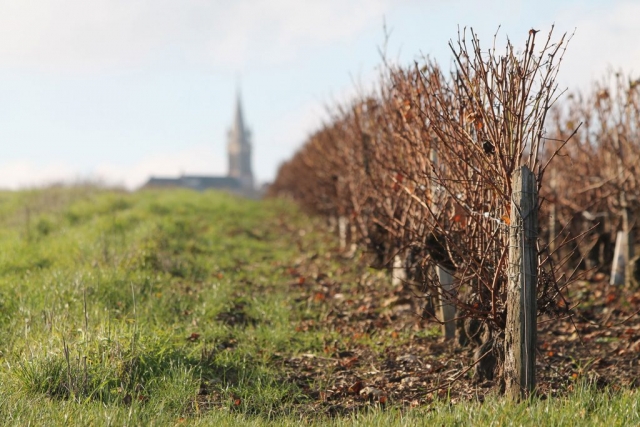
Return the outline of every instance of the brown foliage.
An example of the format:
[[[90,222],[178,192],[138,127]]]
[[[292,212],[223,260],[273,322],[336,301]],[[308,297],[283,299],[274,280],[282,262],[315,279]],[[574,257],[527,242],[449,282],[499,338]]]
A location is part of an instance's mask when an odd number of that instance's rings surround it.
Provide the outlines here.
[[[463,31],[451,46],[454,57],[454,70],[447,76],[433,60],[407,68],[386,65],[376,94],[362,97],[347,107],[338,108],[333,121],[314,134],[292,160],[283,165],[271,190],[272,194],[288,194],[308,209],[322,215],[347,218],[357,231],[353,239],[376,253],[378,264],[387,264],[394,255],[399,254],[410,260],[410,277],[419,278],[434,296],[442,292],[432,268],[438,266],[453,270],[457,287],[453,297],[461,315],[484,319],[497,329],[504,329],[509,213],[512,192],[511,175],[518,166],[525,165],[535,171],[541,184],[544,171],[543,155],[545,119],[558,95],[555,80],[565,43],[564,36],[555,44],[550,34],[537,48],[536,32],[530,32],[523,50],[519,53],[509,42],[501,55],[494,47],[484,52],[475,33]],[[557,289],[547,285],[545,301],[555,301]],[[553,271],[543,277],[553,278]]]

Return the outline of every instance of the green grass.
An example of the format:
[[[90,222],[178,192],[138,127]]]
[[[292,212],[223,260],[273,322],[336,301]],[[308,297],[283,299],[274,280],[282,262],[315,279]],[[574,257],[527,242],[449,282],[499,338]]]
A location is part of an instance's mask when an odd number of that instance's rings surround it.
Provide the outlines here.
[[[316,233],[314,223],[285,201],[244,201],[224,194],[181,191],[128,193],[81,187],[0,193],[0,422],[10,425],[297,425],[302,421],[310,425],[639,425],[638,395],[632,391],[597,392],[585,384],[567,398],[536,400],[516,405],[489,396],[484,403],[454,404],[445,401],[427,407],[404,410],[398,407],[376,408],[343,418],[316,417],[304,407],[310,398],[297,385],[283,381],[281,357],[305,353],[320,353],[324,342],[335,338],[335,332],[316,329],[301,335],[294,330],[301,320],[322,316],[315,306],[295,301],[289,285],[292,279],[288,271],[305,252],[323,256],[335,243]],[[326,275],[349,274],[345,266],[336,267]]]

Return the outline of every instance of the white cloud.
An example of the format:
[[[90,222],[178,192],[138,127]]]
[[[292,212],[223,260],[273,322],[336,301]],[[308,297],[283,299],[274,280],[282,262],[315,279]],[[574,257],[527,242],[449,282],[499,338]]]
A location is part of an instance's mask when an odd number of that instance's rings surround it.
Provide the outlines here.
[[[391,0],[354,0],[350,1],[332,0],[301,1],[296,0],[272,0],[268,1],[238,1],[225,11],[224,18],[218,21],[219,29],[212,33],[205,30],[198,33],[207,37],[207,47],[213,59],[237,66],[242,65],[253,59],[266,63],[276,63],[292,59],[296,54],[317,46],[338,41],[346,42],[366,27],[374,22],[379,25],[382,21],[382,17],[391,4]]]
[[[2,163],[0,166],[1,173],[0,176],[0,188],[7,189],[14,189],[39,186],[66,181],[70,181],[80,178],[73,173],[74,169],[69,165],[62,163],[53,163],[45,165],[40,165],[30,161],[24,160],[19,160]]]
[[[392,0],[235,0],[204,1],[200,0],[22,0],[18,1],[0,0],[0,55],[4,66],[33,67],[45,70],[68,71],[91,70],[135,65],[152,61],[158,56],[171,55],[197,62],[206,61],[211,65],[233,70],[247,65],[250,61],[275,62],[289,60],[310,47],[349,39],[371,24],[379,25],[385,12],[392,7]]]

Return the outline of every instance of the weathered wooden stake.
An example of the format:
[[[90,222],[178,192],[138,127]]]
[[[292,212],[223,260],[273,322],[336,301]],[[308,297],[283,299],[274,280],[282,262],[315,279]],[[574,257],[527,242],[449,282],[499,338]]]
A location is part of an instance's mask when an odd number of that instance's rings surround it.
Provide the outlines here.
[[[356,225],[352,223],[349,228],[349,239],[351,244],[350,245],[349,253],[353,255],[357,249],[356,239],[357,233],[357,229]]]
[[[518,400],[529,395],[535,388],[535,356],[537,324],[537,310],[536,291],[538,262],[537,243],[537,188],[534,174],[524,166],[514,171],[512,178],[512,196],[509,239],[509,259],[507,301],[507,315],[505,337],[505,363],[504,367],[506,394],[513,399]]]
[[[340,216],[338,219],[338,230],[340,246],[340,249],[345,249],[347,245],[347,228],[348,224],[347,219],[345,216]]]
[[[455,305],[452,304],[453,294],[454,290],[453,287],[454,279],[452,273],[444,267],[437,266],[436,270],[441,289],[439,297],[439,303],[438,316],[443,326],[443,334],[446,340],[455,339],[456,326],[454,320],[456,313]],[[434,169],[438,167],[438,158],[437,151],[433,147],[430,151],[430,160],[431,164]],[[438,185],[432,173],[431,180],[431,190],[432,200],[434,200],[438,191]],[[438,207],[434,204],[432,208],[435,212]]]
[[[455,337],[456,326],[454,320],[456,311],[454,306],[451,301],[454,291],[453,287],[454,279],[451,273],[445,268],[438,266],[437,271],[438,278],[440,283],[441,291],[439,309],[439,319],[442,323],[443,327],[443,333],[446,340],[454,339]]]
[[[612,265],[612,269],[610,279],[610,285],[624,285],[627,274],[626,274],[628,262],[628,245],[629,247],[628,234],[624,231],[619,231],[616,236],[614,252],[614,257]]]
[[[624,285],[628,287],[632,284],[633,269],[631,261],[634,256],[634,249],[633,244],[634,240],[633,235],[631,215],[631,211],[628,206],[626,193],[622,192],[620,198],[622,209],[622,231],[617,232],[610,282],[611,285]]]
[[[630,287],[632,285],[633,269],[632,261],[634,257],[634,235],[632,225],[632,213],[626,198],[626,193],[623,193],[624,201],[623,208],[623,231],[625,235],[626,244],[624,249],[625,265],[625,278],[624,283],[626,287]]]
[[[550,207],[549,226],[549,241],[548,243],[550,252],[554,251],[556,247],[556,242],[555,242],[557,231],[556,233],[557,199],[557,173],[554,167],[551,171],[551,176],[550,185],[552,193],[553,199]]]
[[[402,284],[406,279],[406,272],[404,267],[403,258],[400,254],[396,254],[393,259],[392,276],[392,286],[396,287]]]
[[[632,270],[631,261],[634,256],[634,239],[632,227],[632,213],[629,204],[629,200],[626,189],[624,184],[619,196],[620,205],[622,212],[622,228],[623,236],[618,235],[619,239],[621,236],[620,252],[623,258],[624,264],[622,271],[624,272],[623,282],[628,288],[632,283]],[[623,176],[625,169],[624,161],[626,148],[620,137],[618,128],[616,128],[614,135],[614,145],[617,151],[617,161],[618,175]],[[628,118],[631,103],[624,108]],[[616,242],[616,251],[618,248],[618,239]]]

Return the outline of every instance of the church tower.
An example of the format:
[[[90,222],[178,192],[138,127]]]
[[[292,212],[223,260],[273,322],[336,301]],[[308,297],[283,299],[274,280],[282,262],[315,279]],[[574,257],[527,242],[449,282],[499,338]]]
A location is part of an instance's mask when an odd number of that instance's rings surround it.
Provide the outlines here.
[[[253,175],[251,165],[251,154],[250,131],[245,127],[243,119],[240,95],[239,90],[237,94],[235,115],[233,124],[228,133],[228,145],[227,145],[229,161],[229,167],[228,176],[239,179],[244,190],[254,190]]]

